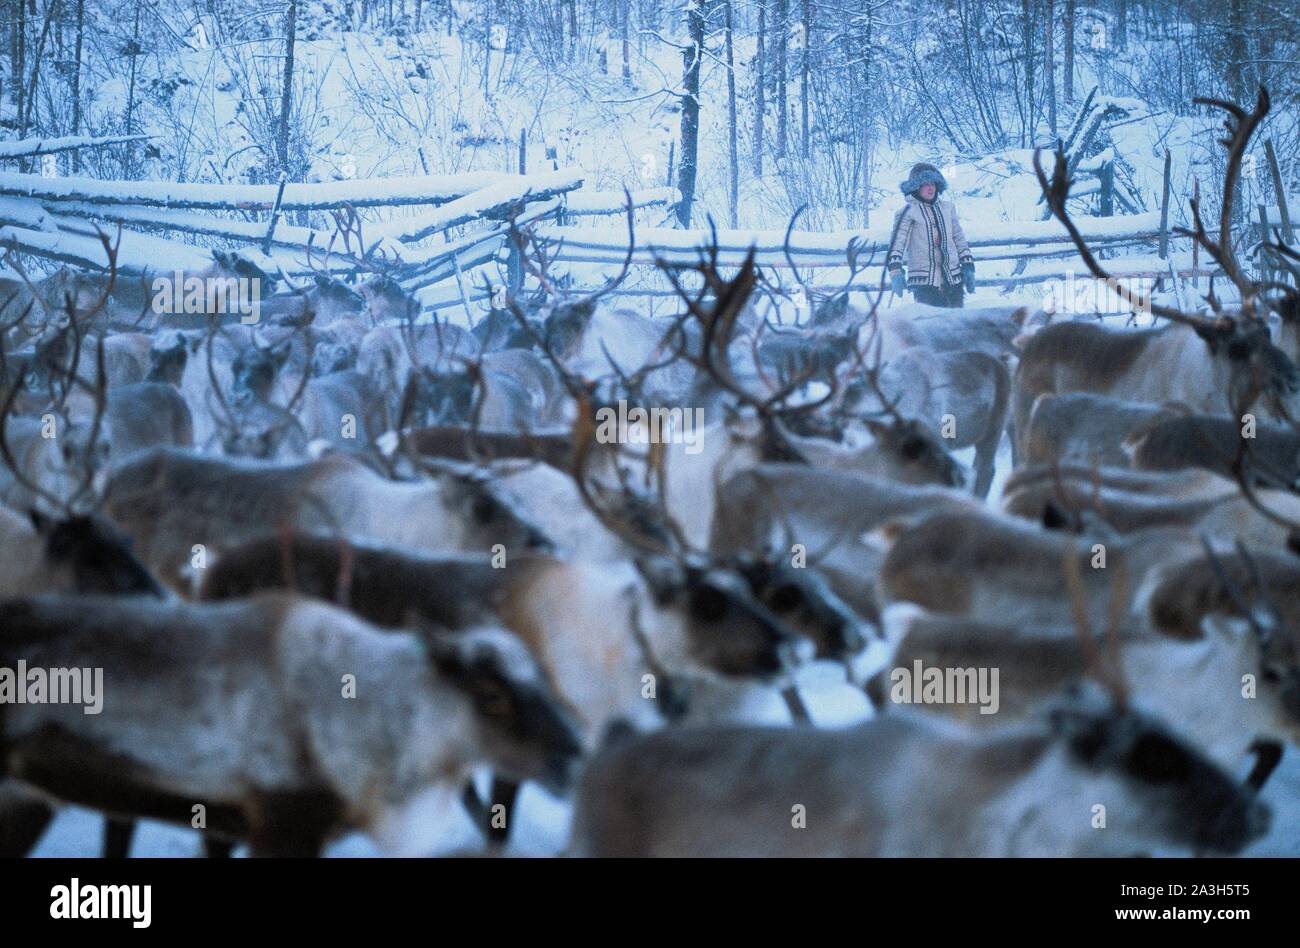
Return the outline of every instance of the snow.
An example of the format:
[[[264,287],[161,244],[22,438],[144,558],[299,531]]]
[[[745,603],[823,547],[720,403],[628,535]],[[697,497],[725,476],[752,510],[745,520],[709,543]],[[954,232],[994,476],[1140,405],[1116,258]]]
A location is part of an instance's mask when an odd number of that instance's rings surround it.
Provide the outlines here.
[[[11,159],[116,144],[151,139],[151,135],[120,135],[99,137],[89,136],[65,136],[46,138],[12,140],[0,143],[0,159]]]
[[[76,177],[51,177],[0,171],[0,194],[97,203],[167,206],[173,205],[220,210],[235,208],[269,210],[274,205],[278,186],[144,181],[108,181]],[[451,201],[511,176],[493,172],[472,172],[463,174],[286,184],[281,208],[287,210],[338,208],[348,204],[358,207],[381,205],[416,205]]]

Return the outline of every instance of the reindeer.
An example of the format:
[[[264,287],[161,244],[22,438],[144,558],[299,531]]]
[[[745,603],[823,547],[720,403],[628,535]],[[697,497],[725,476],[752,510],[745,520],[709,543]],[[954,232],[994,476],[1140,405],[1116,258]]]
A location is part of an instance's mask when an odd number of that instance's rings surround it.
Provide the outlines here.
[[[540,552],[519,553],[502,569],[486,554],[420,554],[318,534],[296,533],[286,536],[267,536],[229,550],[205,573],[199,595],[206,600],[238,599],[266,589],[285,588],[342,605],[380,627],[399,628],[412,617],[454,631],[485,624],[505,627],[526,643],[573,712],[587,741],[594,743],[610,721],[629,713],[647,723],[657,720],[658,706],[644,698],[643,673],[662,671],[670,677],[770,679],[781,672],[797,633],[757,607],[751,593],[720,565],[715,576],[704,576],[697,588],[716,598],[722,610],[700,609],[690,597],[654,597],[672,589],[667,584],[649,588],[644,580],[619,589],[637,575],[627,564],[597,564]],[[642,575],[665,581],[673,571],[664,563],[646,563]],[[827,625],[815,630],[825,637],[841,629]],[[621,680],[614,672],[629,671]]]
[[[924,347],[914,347],[897,352],[881,367],[878,387],[886,399],[885,405],[929,429],[935,435],[947,438],[947,444],[955,450],[973,446],[976,450],[973,491],[977,497],[985,497],[992,483],[996,453],[1006,426],[1011,392],[1010,372],[1003,360],[981,352],[937,353]],[[883,407],[859,389],[851,398],[851,402]]]
[[[132,457],[111,473],[106,489],[106,513],[134,539],[140,555],[163,581],[180,591],[188,587],[195,545],[214,553],[275,530],[282,524],[332,531],[423,551],[490,550],[499,543],[506,551],[546,545],[546,539],[501,499],[492,481],[467,470],[444,467],[432,481],[392,482],[351,456],[329,454],[315,461],[278,464],[198,455],[174,449],[154,449]]]
[[[1049,466],[1023,469],[1013,474],[1004,488],[1003,505],[1006,511],[1056,529],[1080,530],[1085,523],[1100,526],[1122,535],[1150,528],[1169,527],[1208,532],[1213,536],[1240,537],[1262,546],[1283,546],[1300,527],[1300,498],[1288,491],[1257,490],[1239,478],[1235,481],[1196,469],[1165,473],[1115,468],[1085,468],[1077,466]]]
[[[225,397],[213,366],[212,336],[207,341],[207,367],[211,392],[220,408],[220,413],[214,416],[222,449],[227,455],[252,457],[266,460],[298,458],[306,453],[307,435],[295,413],[305,393],[310,377],[304,365],[295,381],[280,372],[289,360],[292,350],[288,343],[270,346],[260,346],[254,333],[250,333],[251,345],[236,352],[229,366],[231,378],[231,399]],[[292,381],[294,388],[284,404],[275,402],[273,389],[282,389]]]
[[[229,839],[248,839],[253,855],[316,855],[329,839],[348,829],[362,829],[393,854],[422,854],[437,844],[440,825],[475,767],[484,765],[561,789],[580,750],[577,737],[522,645],[496,628],[476,628],[451,637],[441,630],[381,631],[337,608],[291,595],[268,594],[230,604],[162,604],[100,597],[19,599],[0,604],[0,654],[8,666],[22,660],[41,667],[103,668],[102,713],[86,716],[78,705],[7,705],[0,728],[5,773],[59,799],[123,816],[154,818],[189,826],[196,802],[204,806],[210,832]],[[356,684],[355,697],[339,699],[349,679]],[[196,745],[210,749],[198,761],[192,755]],[[231,680],[241,683],[232,705]]]
[[[1068,628],[1073,620],[1069,601],[1061,599],[1061,562],[1068,557],[1083,565],[1089,609],[1099,610],[1113,573],[1105,567],[1110,558],[1121,557],[1130,565],[1134,587],[1141,586],[1160,564],[1195,549],[1195,534],[1177,529],[1148,530],[1123,538],[1095,530],[1080,536],[1043,528],[1039,525],[977,509],[935,511],[912,522],[893,521],[882,532],[888,543],[878,575],[881,594],[885,603],[910,602],[933,612],[989,624],[1006,623],[1012,616],[1027,636]]]
[[[1117,548],[1106,570],[1093,569],[1089,584],[1111,586],[1107,616],[1107,656],[1100,655],[1093,640],[1083,569],[1075,552],[1067,549],[1060,559],[1070,595],[1077,642],[1065,636],[941,616],[929,617],[912,607],[894,607],[886,621],[888,638],[897,645],[891,662],[906,668],[916,662],[942,668],[997,667],[1000,671],[999,696],[1007,696],[1012,715],[1033,708],[1084,664],[1096,674],[1112,676],[1117,692],[1127,694],[1127,680],[1142,682],[1141,700],[1168,719],[1177,719],[1208,753],[1226,766],[1234,766],[1248,753],[1262,754],[1254,778],[1261,785],[1271,767],[1261,745],[1300,739],[1300,669],[1294,637],[1282,621],[1256,566],[1239,542],[1234,579],[1203,536],[1204,556],[1228,602],[1215,602],[1219,589],[1208,589],[1201,561],[1187,560],[1170,570],[1158,570],[1155,593],[1135,610],[1129,609],[1130,553]],[[1173,625],[1177,638],[1142,631],[1139,621],[1148,617]],[[1181,596],[1170,591],[1169,579],[1195,582],[1201,595]],[[1250,576],[1256,601],[1250,604],[1240,592],[1242,571]],[[1261,693],[1246,695],[1240,683],[1259,676]],[[1187,619],[1218,612],[1216,618],[1189,629]],[[1103,571],[1115,577],[1104,584],[1097,575]],[[1151,627],[1162,634],[1162,624],[1154,620]],[[958,708],[934,706],[947,714]]]
[[[1269,812],[1253,793],[1160,722],[1111,698],[1089,693],[1068,700],[1030,722],[991,733],[970,733],[917,714],[892,714],[852,728],[829,731],[737,727],[672,729],[626,739],[599,752],[586,767],[577,796],[570,851],[582,856],[1007,856],[1130,855],[1136,852],[1209,850],[1233,854],[1268,830]],[[1094,832],[1089,818],[1097,801],[1107,804],[1107,832]]]
[[[877,583],[882,557],[873,533],[890,521],[943,510],[974,510],[977,505],[968,494],[933,486],[911,486],[884,479],[789,464],[762,464],[740,471],[721,483],[710,529],[709,549],[719,555],[764,555],[792,564],[801,552],[808,567],[825,576],[834,592],[856,612],[874,623],[879,619],[880,599]]]
[[[1134,468],[1151,471],[1174,471],[1189,468],[1208,470],[1223,477],[1236,478],[1239,463],[1244,465],[1242,472],[1255,486],[1294,491],[1300,484],[1300,436],[1290,427],[1257,419],[1252,426],[1225,416],[1181,415],[1162,419],[1134,431],[1125,440],[1123,446]]]
[[[1225,768],[1237,769],[1266,742],[1294,742],[1300,738],[1300,717],[1293,696],[1294,686],[1286,676],[1295,674],[1294,659],[1267,681],[1261,671],[1274,666],[1243,621],[1215,618],[1204,623],[1195,640],[1176,640],[1135,630],[1122,634],[1119,663],[1127,679],[1141,682],[1141,691],[1134,699],[1163,719],[1179,722],[1180,731]],[[886,609],[886,635],[897,645],[887,667],[870,689],[887,704],[889,669],[912,669],[918,661],[923,668],[958,669],[998,668],[998,712],[984,716],[968,704],[923,704],[924,709],[957,719],[966,725],[993,727],[1037,712],[1059,689],[1087,672],[1088,656],[1068,629],[1059,629],[1053,634],[1034,633],[1020,626],[974,621],[956,616],[930,615],[908,604]],[[1258,695],[1248,698],[1242,695],[1243,675],[1260,681]]]
[[[1129,465],[1128,439],[1162,422],[1189,413],[1191,408],[1175,403],[1160,405],[1130,401],[1084,392],[1072,392],[1058,395],[1042,395],[1035,399],[1020,437],[1024,449],[1016,463],[1027,465],[1049,465],[1054,463],[1095,464],[1115,467]]]
[[[1194,101],[1227,111],[1228,156],[1217,240],[1205,230],[1197,200],[1191,203],[1194,230],[1178,229],[1198,243],[1221,268],[1240,295],[1240,306],[1228,311],[1212,293],[1206,298],[1214,316],[1187,313],[1170,306],[1136,298],[1129,289],[1111,277],[1092,254],[1070,218],[1066,206],[1070,186],[1065,158],[1058,152],[1053,176],[1049,182],[1035,154],[1035,170],[1051,211],[1069,233],[1091,275],[1107,282],[1128,305],[1169,321],[1166,325],[1142,330],[1115,330],[1092,324],[1070,322],[1051,325],[1034,334],[1024,345],[1016,372],[1013,411],[1020,451],[1031,406],[1040,395],[1082,391],[1149,403],[1182,402],[1196,412],[1241,417],[1260,400],[1270,413],[1286,419],[1294,416],[1294,402],[1300,379],[1294,360],[1300,352],[1287,352],[1273,344],[1262,308],[1290,311],[1300,291],[1286,286],[1282,303],[1269,298],[1265,292],[1274,288],[1251,281],[1238,261],[1232,247],[1231,230],[1234,190],[1251,137],[1270,109],[1269,96],[1262,87],[1252,113],[1230,103],[1205,98]]]

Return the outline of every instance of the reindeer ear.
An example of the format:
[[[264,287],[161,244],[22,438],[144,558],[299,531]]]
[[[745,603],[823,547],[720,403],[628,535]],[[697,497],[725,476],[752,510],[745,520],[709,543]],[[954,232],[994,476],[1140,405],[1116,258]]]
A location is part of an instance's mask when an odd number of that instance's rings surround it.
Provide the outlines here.
[[[467,671],[465,665],[463,651],[454,634],[445,628],[429,622],[412,611],[407,614],[405,625],[414,628],[425,645],[429,659],[439,673],[453,679],[463,678]]]
[[[655,599],[657,604],[662,605],[669,601],[673,594],[684,585],[686,578],[685,572],[682,566],[669,557],[660,555],[647,555],[635,558],[635,563]]]

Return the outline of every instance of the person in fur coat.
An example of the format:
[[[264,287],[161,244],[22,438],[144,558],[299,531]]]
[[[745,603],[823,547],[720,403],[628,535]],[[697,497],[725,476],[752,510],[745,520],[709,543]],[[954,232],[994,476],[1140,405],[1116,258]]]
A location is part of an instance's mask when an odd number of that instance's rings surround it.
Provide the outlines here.
[[[939,197],[947,187],[946,180],[936,167],[927,163],[917,163],[911,170],[908,179],[899,184],[906,201],[894,221],[887,264],[893,291],[900,296],[909,288],[918,302],[940,307],[959,308],[963,305],[964,291],[974,293],[974,260],[952,203]]]

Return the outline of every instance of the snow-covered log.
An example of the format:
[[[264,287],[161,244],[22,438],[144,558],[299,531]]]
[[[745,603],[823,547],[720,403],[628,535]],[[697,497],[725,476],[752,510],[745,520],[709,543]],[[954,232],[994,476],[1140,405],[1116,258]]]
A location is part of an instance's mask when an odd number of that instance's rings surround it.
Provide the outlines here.
[[[135,141],[148,140],[156,136],[141,134],[101,137],[83,136],[69,136],[33,139],[25,139],[0,142],[0,159],[14,159],[81,149],[101,147]]]
[[[0,172],[0,195],[31,197],[46,201],[72,201],[93,204],[128,204],[178,209],[232,210],[236,209],[269,210],[274,206],[278,185],[243,185],[133,181],[111,181],[71,177],[48,178],[38,175]],[[471,172],[452,175],[401,177],[286,185],[281,210],[328,210],[346,206],[367,207],[444,204],[505,179],[526,180],[520,176],[494,172]]]
[[[102,271],[108,269],[103,247],[90,224],[83,233],[41,231],[12,226],[0,227],[0,249],[27,253],[64,264],[92,270]],[[211,251],[157,237],[123,230],[118,250],[117,269],[119,274],[125,275],[201,269],[213,262]],[[116,239],[116,232],[109,232],[110,239]]]
[[[387,237],[409,243],[424,239],[449,228],[479,220],[500,220],[509,215],[523,202],[538,202],[581,188],[584,176],[580,171],[562,170],[504,180],[480,189],[463,197],[421,214],[396,220],[367,230],[368,237]]]
[[[508,231],[507,223],[498,223],[482,231],[430,249],[412,251],[404,257],[405,266],[401,268],[399,280],[408,289],[416,289],[428,286],[454,276],[457,266],[463,271],[491,262],[504,247]],[[531,206],[515,220],[521,227],[543,217],[559,208],[560,198],[554,198]]]
[[[999,222],[971,225],[965,229],[972,248],[1001,247],[1008,256],[1030,255],[1036,247],[1053,247],[1058,253],[1070,250],[1069,235],[1055,220],[1039,222]],[[608,228],[543,225],[536,228],[536,237],[561,243],[554,259],[564,262],[622,262],[627,250],[625,231]],[[888,247],[888,230],[875,232],[847,231],[822,233],[794,232],[790,239],[790,256],[798,266],[827,266],[845,260],[849,241],[857,237],[863,263],[873,253],[882,258]],[[657,228],[638,229],[632,263],[649,265],[660,259],[673,264],[692,264],[707,236],[704,232]],[[752,244],[756,247],[758,264],[768,267],[787,267],[784,231],[718,230],[719,264],[739,267]],[[1157,240],[1159,233],[1159,214],[1154,212],[1121,217],[1080,219],[1076,224],[1089,243],[1102,244],[1113,241]]]

